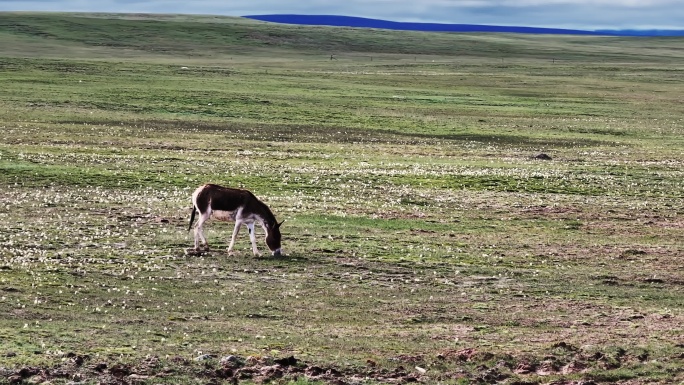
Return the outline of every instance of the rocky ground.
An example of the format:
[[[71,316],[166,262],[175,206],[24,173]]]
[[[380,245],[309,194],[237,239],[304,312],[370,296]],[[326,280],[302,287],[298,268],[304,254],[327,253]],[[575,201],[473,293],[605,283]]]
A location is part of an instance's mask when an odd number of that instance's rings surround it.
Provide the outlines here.
[[[212,384],[249,382],[254,383],[288,383],[303,379],[314,382],[329,384],[351,384],[374,383],[402,384],[415,383],[445,383],[512,384],[584,385],[614,383],[630,384],[655,383],[653,379],[643,382],[635,379],[620,381],[615,378],[593,376],[590,368],[598,366],[605,370],[616,369],[623,365],[648,359],[648,357],[632,357],[627,355],[599,353],[587,357],[571,345],[561,344],[555,348],[570,353],[565,357],[549,356],[542,360],[521,359],[506,355],[499,357],[472,349],[445,351],[438,353],[433,357],[413,356],[398,356],[391,359],[393,365],[390,369],[370,360],[362,367],[342,367],[318,365],[300,360],[293,356],[279,358],[229,355],[221,357],[209,354],[200,355],[192,360],[179,357],[164,359],[152,355],[138,362],[120,363],[108,363],[99,359],[71,353],[66,355],[61,363],[50,368],[26,366],[19,369],[0,368],[0,383],[17,384],[51,384],[64,383],[72,385],[90,383],[113,385],[157,383],[170,381],[174,382]]]

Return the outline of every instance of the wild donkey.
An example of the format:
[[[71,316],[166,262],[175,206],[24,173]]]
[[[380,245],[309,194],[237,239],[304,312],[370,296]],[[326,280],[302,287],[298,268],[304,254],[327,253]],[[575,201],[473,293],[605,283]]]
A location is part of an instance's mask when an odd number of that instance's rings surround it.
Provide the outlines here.
[[[255,221],[260,223],[266,234],[265,241],[273,256],[281,256],[281,238],[280,227],[282,222],[278,223],[274,215],[266,204],[262,202],[249,191],[242,189],[228,188],[213,184],[205,184],[196,189],[192,196],[193,207],[188,232],[191,228],[195,217],[195,212],[199,210],[200,216],[194,234],[194,252],[200,252],[200,240],[207,250],[208,248],[207,241],[203,233],[203,224],[213,215],[217,220],[236,221],[228,251],[229,255],[231,253],[239,230],[244,223],[248,228],[254,255],[259,255],[254,228]]]

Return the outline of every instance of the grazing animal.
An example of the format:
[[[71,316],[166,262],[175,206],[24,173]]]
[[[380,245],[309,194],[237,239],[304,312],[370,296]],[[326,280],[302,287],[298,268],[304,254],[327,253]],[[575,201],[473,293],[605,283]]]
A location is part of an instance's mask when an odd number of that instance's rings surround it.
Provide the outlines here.
[[[265,241],[273,256],[280,256],[282,252],[280,227],[282,222],[278,223],[274,215],[266,204],[256,198],[254,194],[247,190],[223,187],[215,184],[205,184],[196,189],[192,196],[193,207],[188,232],[192,227],[197,210],[200,214],[194,233],[194,252],[200,252],[200,240],[207,250],[209,246],[203,233],[203,225],[212,215],[217,220],[236,221],[230,244],[228,248],[228,253],[232,253],[236,238],[241,226],[246,225],[248,229],[254,255],[259,255],[254,228],[255,223],[259,223],[265,231]]]

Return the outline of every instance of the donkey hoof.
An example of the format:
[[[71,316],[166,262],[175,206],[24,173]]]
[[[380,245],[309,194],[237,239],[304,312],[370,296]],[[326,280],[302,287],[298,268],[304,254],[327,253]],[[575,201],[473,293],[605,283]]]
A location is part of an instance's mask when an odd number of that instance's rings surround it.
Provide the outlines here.
[[[193,248],[189,248],[185,249],[185,253],[188,255],[201,255],[210,251],[208,246],[199,246],[201,247]]]

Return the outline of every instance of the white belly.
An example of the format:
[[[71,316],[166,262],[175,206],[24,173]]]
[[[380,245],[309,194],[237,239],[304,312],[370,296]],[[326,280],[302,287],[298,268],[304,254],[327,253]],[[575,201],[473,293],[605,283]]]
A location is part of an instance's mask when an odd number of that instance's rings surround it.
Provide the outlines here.
[[[211,214],[214,219],[221,221],[235,221],[235,217],[236,213],[237,212],[233,211],[213,210]]]

